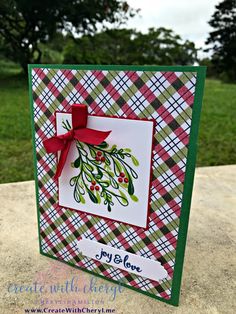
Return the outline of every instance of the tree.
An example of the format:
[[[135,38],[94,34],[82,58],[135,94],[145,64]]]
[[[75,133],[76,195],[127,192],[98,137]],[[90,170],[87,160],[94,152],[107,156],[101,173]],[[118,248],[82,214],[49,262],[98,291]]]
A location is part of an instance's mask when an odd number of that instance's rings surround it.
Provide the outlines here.
[[[218,73],[226,73],[229,79],[236,81],[236,0],[225,0],[216,5],[216,10],[211,18],[209,22],[210,26],[214,29],[209,35],[206,44],[213,46],[206,51],[213,51],[212,61],[215,66]]]
[[[65,46],[64,51],[64,63],[100,64],[132,64],[133,58],[133,53],[134,45],[131,39],[132,35],[135,31],[128,29],[112,29],[97,33],[92,36],[85,35],[75,40],[69,40]]]
[[[197,60],[197,50],[193,42],[187,41],[183,42],[180,36],[174,33],[171,29],[167,29],[163,27],[159,28],[149,28],[148,33],[146,34],[138,33],[134,40],[136,56],[137,59],[139,54],[139,62],[145,64],[179,65],[183,65],[192,64]]]
[[[107,64],[153,64],[166,65],[183,64],[181,65],[193,64],[197,59],[197,50],[192,42],[188,41],[182,41],[179,35],[174,34],[172,30],[161,28],[156,29],[150,28],[147,34],[143,34],[132,29],[112,29],[97,33],[92,36],[88,35],[83,36],[75,40],[66,40],[66,44],[64,50],[64,63],[77,63],[94,64],[98,63]]]
[[[217,78],[218,76],[218,72],[217,74],[216,69],[212,62],[211,58],[207,57],[205,58],[204,58],[200,60],[199,59],[199,64],[200,66],[204,66],[207,67],[207,77],[212,78]]]
[[[65,32],[73,37],[78,34],[85,33],[92,33],[96,30],[99,23],[101,24],[105,21],[112,23],[123,23],[129,16],[133,16],[135,13],[124,0],[55,0],[51,1],[45,0],[1,0],[0,7],[0,35],[4,40],[5,50],[9,58],[20,63],[25,72],[27,69],[27,63],[40,63],[42,55],[40,44],[50,42],[57,32]]]

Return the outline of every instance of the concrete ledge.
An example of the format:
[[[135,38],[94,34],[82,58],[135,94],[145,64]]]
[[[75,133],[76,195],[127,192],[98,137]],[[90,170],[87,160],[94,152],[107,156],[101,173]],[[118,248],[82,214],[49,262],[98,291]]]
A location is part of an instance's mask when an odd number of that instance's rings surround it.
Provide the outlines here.
[[[77,278],[81,287],[89,284],[92,276],[76,269],[42,256],[38,252],[38,241],[34,186],[34,181],[6,184],[0,185],[0,202],[1,206],[0,229],[0,290],[0,313],[24,313],[25,308],[61,308],[70,307],[71,300],[80,300],[87,303],[83,306],[90,308],[114,308],[116,313],[164,313],[228,313],[236,313],[235,289],[236,267],[236,227],[236,165],[206,168],[198,168],[196,172],[186,253],[180,306],[176,308],[130,290],[116,291],[115,301],[112,300],[116,285],[109,283],[109,292],[95,293],[70,292],[53,293],[49,291],[41,293],[25,291],[26,287],[32,286],[35,281],[42,282],[48,286],[57,283],[62,286],[66,280]],[[23,285],[22,292],[13,292],[14,288],[13,284],[19,287]],[[109,282],[98,278],[96,285],[104,285]],[[38,305],[47,300],[50,304]],[[10,284],[10,293],[8,290]]]

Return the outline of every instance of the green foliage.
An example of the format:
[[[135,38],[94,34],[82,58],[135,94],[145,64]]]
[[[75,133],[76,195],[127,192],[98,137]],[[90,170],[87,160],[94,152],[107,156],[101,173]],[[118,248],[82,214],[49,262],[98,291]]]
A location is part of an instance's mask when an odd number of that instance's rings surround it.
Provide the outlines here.
[[[40,63],[42,56],[42,52],[40,44],[50,42],[54,35],[63,31],[73,37],[75,34],[88,33],[92,33],[97,30],[97,25],[107,21],[111,23],[122,23],[130,16],[134,15],[135,11],[131,9],[127,3],[121,0],[104,0],[100,1],[90,0],[74,0],[69,2],[66,0],[55,0],[51,1],[45,0],[36,1],[30,0],[1,0],[0,5],[0,41],[4,40],[4,50],[7,56],[20,63],[21,67],[27,72],[27,63]]]
[[[42,52],[41,62],[45,64],[53,64],[53,63],[57,64],[61,64],[63,61],[63,54],[58,51],[51,49],[46,45],[41,44],[40,47],[40,48]]]
[[[236,108],[235,104],[236,94],[236,84],[226,84],[216,80],[207,80],[204,94],[202,114],[201,117],[200,130],[198,144],[198,157],[197,161],[198,166],[211,166],[232,164],[236,164]]]
[[[212,61],[217,71],[221,76],[224,80],[231,81],[236,81],[236,0],[223,0],[216,6],[216,10],[213,15],[209,23],[214,30],[210,33],[206,43],[212,47],[208,49],[213,51]]]
[[[78,174],[70,179],[70,184],[74,189],[74,199],[79,203],[85,202],[84,195],[88,194],[91,201],[96,204],[102,203],[106,206],[108,211],[110,211],[116,200],[121,206],[128,206],[129,202],[129,198],[135,202],[139,200],[134,194],[134,187],[133,180],[137,179],[138,175],[134,169],[126,162],[130,159],[136,168],[139,164],[138,160],[132,155],[123,149],[118,149],[115,145],[110,148],[108,143],[104,142],[96,146],[82,143],[77,141],[76,146],[78,153],[78,158],[70,165],[78,170]],[[64,126],[67,131],[71,129],[64,122]]]
[[[147,34],[143,34],[132,29],[114,29],[108,30],[92,35],[85,35],[75,40],[66,39],[66,44],[64,50],[64,63],[93,64],[163,64],[168,65],[179,64],[183,65],[192,64],[197,60],[197,50],[195,47],[193,42],[187,41],[183,42],[179,35],[174,34],[172,30],[161,28],[156,29],[150,28]]]
[[[9,182],[29,180],[33,178],[33,167],[31,131],[28,97],[28,93],[27,82],[24,77],[20,74],[20,69],[18,65],[9,62],[1,59],[0,64],[0,126],[0,182]]]
[[[199,61],[199,65],[202,66],[206,66],[207,68],[207,77],[212,78],[217,78],[219,76],[215,67],[210,58],[204,58],[200,60]]]

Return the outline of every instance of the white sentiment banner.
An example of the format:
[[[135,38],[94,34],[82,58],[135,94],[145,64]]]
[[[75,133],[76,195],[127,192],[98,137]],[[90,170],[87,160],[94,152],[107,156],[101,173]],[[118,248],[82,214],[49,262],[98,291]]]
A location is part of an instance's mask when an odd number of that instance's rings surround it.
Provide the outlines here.
[[[83,255],[91,258],[106,264],[125,270],[129,272],[152,280],[159,281],[167,277],[167,272],[160,262],[156,261],[146,258],[106,245],[91,240],[85,239],[81,239],[78,244],[78,249]]]

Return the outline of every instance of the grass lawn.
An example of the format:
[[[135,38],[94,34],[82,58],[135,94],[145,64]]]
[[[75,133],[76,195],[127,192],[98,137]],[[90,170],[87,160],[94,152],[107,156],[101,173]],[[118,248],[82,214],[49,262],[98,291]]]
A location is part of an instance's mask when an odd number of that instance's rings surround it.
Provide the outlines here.
[[[28,180],[33,179],[33,170],[30,117],[27,80],[20,74],[20,70],[13,64],[0,62],[0,163],[0,183]],[[199,147],[197,163],[198,166],[208,166],[215,165],[232,164],[236,163],[236,85],[230,84],[224,84],[216,80],[207,80],[206,85],[201,120],[198,147]]]
[[[236,164],[236,84],[225,84],[215,80],[210,80],[206,80],[201,119],[198,143],[198,147],[197,166],[208,166],[219,165]]]

